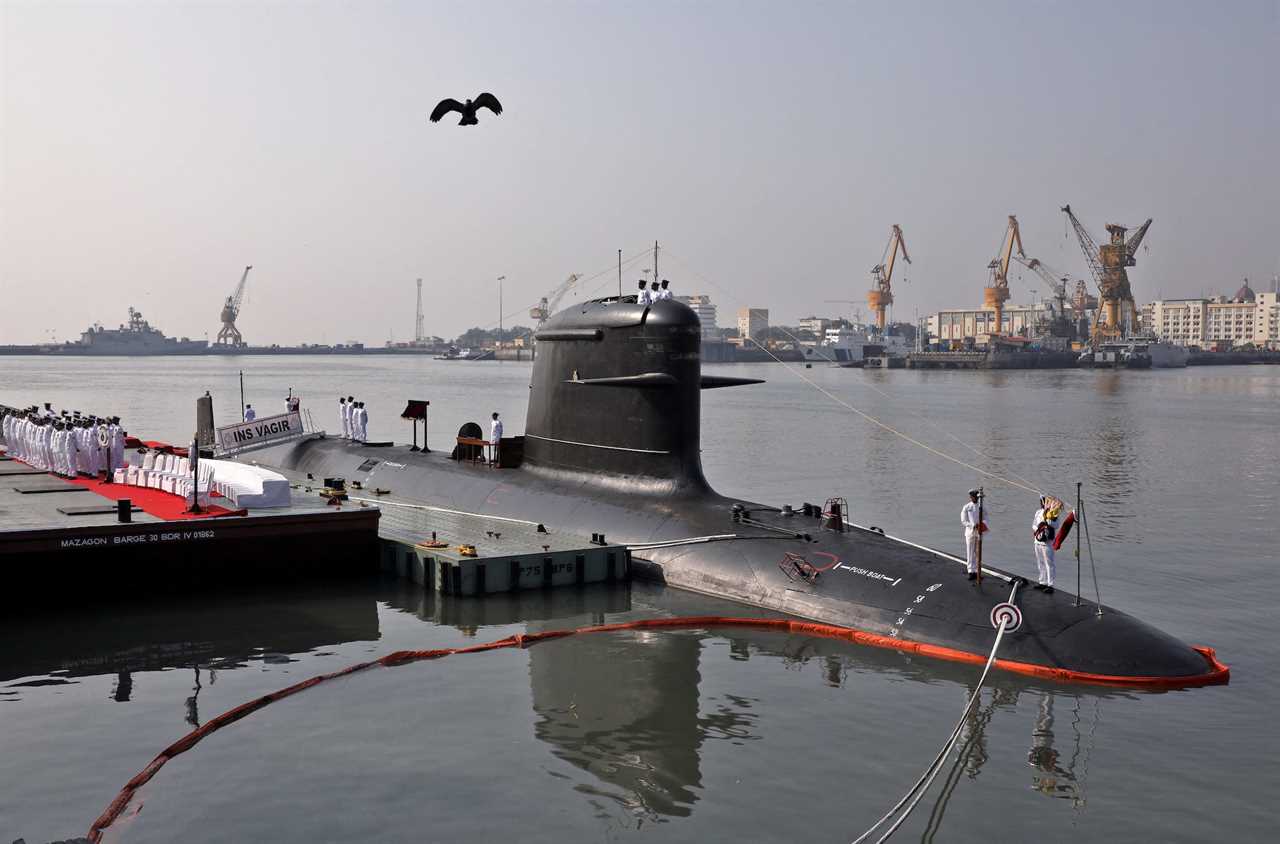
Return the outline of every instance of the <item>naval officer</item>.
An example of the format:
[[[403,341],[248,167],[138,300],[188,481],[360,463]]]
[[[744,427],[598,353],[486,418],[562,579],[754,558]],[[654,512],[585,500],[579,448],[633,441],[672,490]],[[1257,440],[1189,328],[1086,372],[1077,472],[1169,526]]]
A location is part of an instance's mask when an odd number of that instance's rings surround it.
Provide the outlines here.
[[[1054,550],[1052,546],[1056,533],[1059,511],[1051,507],[1049,500],[1046,496],[1040,496],[1040,508],[1034,513],[1032,528],[1033,546],[1038,572],[1038,581],[1035,588],[1051,595],[1054,591],[1055,573]]]
[[[653,302],[644,280],[638,282],[639,286],[639,291],[637,295],[637,304],[644,306],[648,306]]]
[[[111,435],[111,465],[116,468],[125,468],[124,452],[125,448],[125,432],[120,423],[119,416],[112,416],[109,428]]]
[[[353,442],[364,442],[365,436],[365,426],[367,417],[364,407],[364,403],[360,401],[355,401],[350,411],[351,423],[351,438]]]
[[[492,451],[491,462],[495,465],[499,465],[499,453],[500,445],[503,434],[503,424],[500,419],[498,412],[493,412],[491,419],[491,429],[490,440]]]
[[[980,490],[973,489],[969,491],[969,500],[962,509],[961,521],[964,528],[968,578],[970,580],[976,579],[978,568],[978,557],[977,548],[979,535],[987,530],[985,519],[980,519]]]
[[[666,278],[661,281],[660,289],[658,295],[658,300],[666,300],[674,298],[672,292],[669,288],[669,282]]]
[[[256,417],[256,413],[250,404],[246,404],[244,412],[244,422],[253,422]]]

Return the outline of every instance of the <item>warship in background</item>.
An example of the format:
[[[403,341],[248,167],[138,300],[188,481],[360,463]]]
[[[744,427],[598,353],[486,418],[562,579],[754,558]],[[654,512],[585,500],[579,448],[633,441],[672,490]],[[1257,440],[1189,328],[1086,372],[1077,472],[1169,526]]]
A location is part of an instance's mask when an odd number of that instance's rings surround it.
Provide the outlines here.
[[[129,321],[115,329],[104,328],[101,324],[94,324],[81,333],[81,340],[55,344],[46,344],[27,346],[0,346],[0,354],[21,354],[116,356],[189,355],[210,353],[209,343],[204,340],[192,340],[188,338],[170,338],[147,322],[140,311],[129,307]]]
[[[1099,344],[1096,349],[1087,349],[1078,357],[1077,366],[1089,368],[1127,368],[1134,369],[1187,367],[1191,356],[1186,347],[1164,342],[1155,337],[1135,335],[1127,338]]]
[[[115,329],[104,328],[101,324],[95,324],[83,331],[78,341],[29,345],[0,345],[0,355],[117,356],[220,355],[303,354],[344,354],[397,353],[400,349],[370,349],[359,343],[337,344],[306,344],[299,346],[254,346],[246,344],[212,344],[205,340],[169,337],[148,322],[140,311],[129,307],[129,321]]]

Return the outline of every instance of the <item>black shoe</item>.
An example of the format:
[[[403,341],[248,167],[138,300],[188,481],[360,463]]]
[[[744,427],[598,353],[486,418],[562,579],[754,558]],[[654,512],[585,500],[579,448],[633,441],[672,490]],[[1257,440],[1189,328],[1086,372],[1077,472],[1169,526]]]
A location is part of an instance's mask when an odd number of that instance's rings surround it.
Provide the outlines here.
[[[1047,594],[1054,594],[1054,587],[1050,586],[1044,586],[1043,591]]]
[[[967,576],[967,579],[971,581],[975,580],[977,576],[976,573],[969,572]]]
[[[1033,588],[1037,590],[1044,591],[1047,587],[1043,584],[1036,583]]]

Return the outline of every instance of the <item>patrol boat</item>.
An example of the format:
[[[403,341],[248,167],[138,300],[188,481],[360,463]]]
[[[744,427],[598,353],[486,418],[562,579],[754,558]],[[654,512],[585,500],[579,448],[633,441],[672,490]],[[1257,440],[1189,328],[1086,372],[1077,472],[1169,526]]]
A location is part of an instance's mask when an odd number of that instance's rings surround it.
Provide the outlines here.
[[[968,580],[963,560],[872,528],[848,523],[844,503],[769,505],[717,495],[704,476],[700,459],[700,390],[750,385],[758,380],[701,373],[699,319],[690,307],[673,299],[640,306],[632,296],[587,301],[552,316],[539,330],[524,437],[502,441],[502,469],[440,453],[411,451],[408,445],[380,447],[320,436],[255,451],[255,461],[296,476],[340,477],[432,506],[539,522],[554,530],[601,534],[632,549],[632,573],[679,588],[860,631],[864,642],[968,662],[983,661],[993,648],[995,609],[1011,601],[1020,626],[1004,635],[998,655],[1001,668],[1053,679],[1154,687],[1192,686],[1227,680],[1227,670],[1208,649],[1196,649],[1126,613],[1080,600],[1061,590],[1051,594],[1029,589],[1021,578],[989,568],[979,583]]]

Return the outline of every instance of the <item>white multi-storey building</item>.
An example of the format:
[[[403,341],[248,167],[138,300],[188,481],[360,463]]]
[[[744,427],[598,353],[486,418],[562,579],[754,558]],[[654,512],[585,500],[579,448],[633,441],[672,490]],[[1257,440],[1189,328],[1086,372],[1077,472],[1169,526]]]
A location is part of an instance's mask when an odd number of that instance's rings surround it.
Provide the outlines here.
[[[977,344],[985,344],[989,335],[996,332],[993,311],[981,309],[945,310],[931,315],[927,319],[928,332],[933,337],[948,342],[973,338]],[[1006,305],[1003,309],[1003,316],[1000,334],[1038,337],[1040,327],[1052,321],[1055,315],[1054,302],[1042,301],[1031,305]]]
[[[834,324],[836,320],[829,318],[825,318],[814,316],[809,316],[799,320],[798,327],[809,331],[818,338],[823,338],[830,326]]]
[[[758,338],[769,330],[769,310],[765,308],[742,308],[738,310],[737,316],[739,339],[744,340],[748,338]]]
[[[1250,344],[1260,348],[1280,348],[1280,306],[1276,292],[1256,294],[1246,282],[1231,299],[1225,297],[1167,300],[1157,300],[1143,308],[1146,327],[1160,338],[1174,344],[1188,346],[1239,346]]]
[[[687,296],[679,296],[675,298],[691,307],[700,319],[702,339],[719,339],[720,335],[717,323],[717,310],[709,295],[699,294]]]

